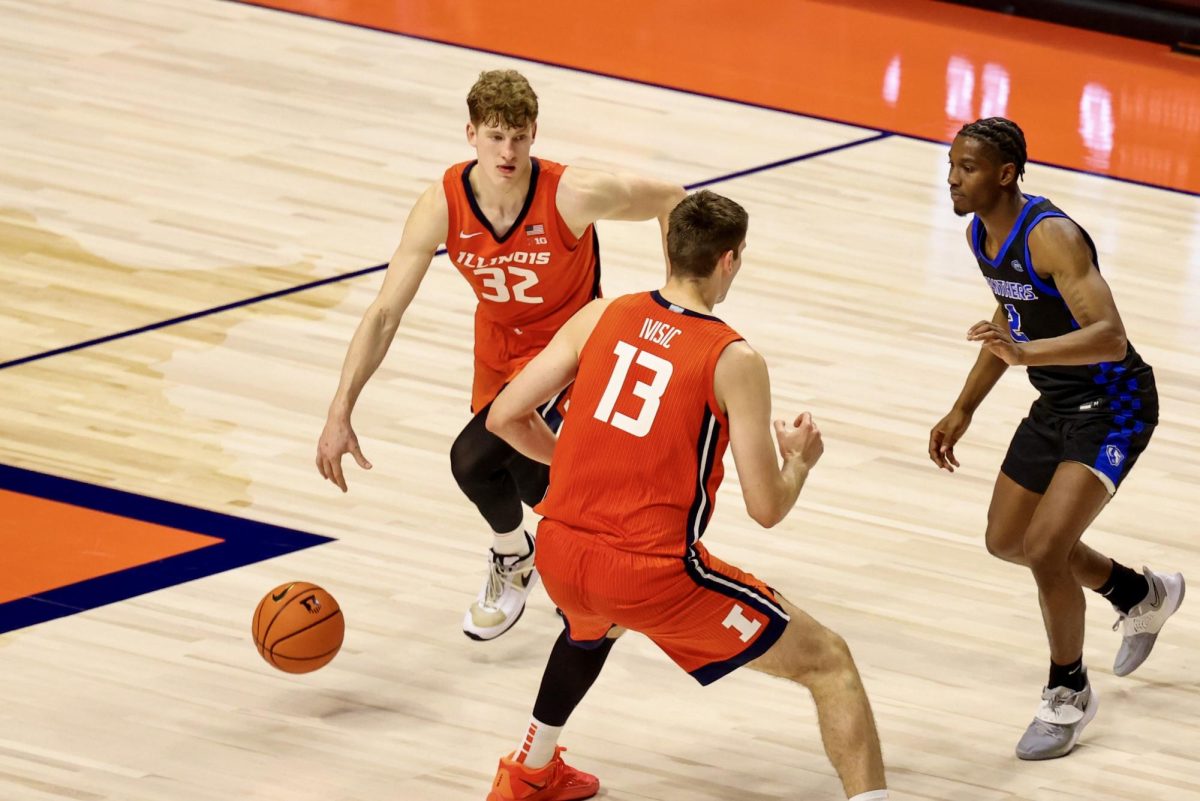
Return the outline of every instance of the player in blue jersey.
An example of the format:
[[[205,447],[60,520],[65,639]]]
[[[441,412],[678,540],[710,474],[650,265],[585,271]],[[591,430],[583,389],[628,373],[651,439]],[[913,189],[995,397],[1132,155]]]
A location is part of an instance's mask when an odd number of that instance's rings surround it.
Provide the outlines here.
[[[953,448],[970,425],[974,411],[1010,365],[1023,365],[1039,396],[1015,433],[996,481],[987,520],[986,543],[991,555],[1030,568],[1036,582],[1050,647],[1051,667],[1039,710],[1015,749],[1021,759],[1048,759],[1068,754],[1099,704],[1083,664],[1085,587],[1097,591],[1113,604],[1125,629],[1113,673],[1126,676],[1145,661],[1163,625],[1184,599],[1184,577],[1144,569],[1141,574],[1093,550],[1080,538],[1114,494],[1151,438],[1159,415],[1153,372],[1129,342],[1109,287],[1099,271],[1095,246],[1087,233],[1047,199],[1024,194],[1018,186],[1027,158],[1022,129],[1005,118],[988,118],[963,126],[950,148],[948,183],[955,213],[974,215],[967,229],[967,241],[998,304],[992,319],[971,326],[966,339],[981,343],[980,354],[950,412],[930,431],[929,456],[938,466],[951,472],[959,465]]]

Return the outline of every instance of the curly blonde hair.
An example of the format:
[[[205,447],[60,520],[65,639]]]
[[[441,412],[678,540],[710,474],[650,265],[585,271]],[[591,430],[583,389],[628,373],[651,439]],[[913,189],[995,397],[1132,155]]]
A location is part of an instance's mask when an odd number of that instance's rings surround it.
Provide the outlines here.
[[[522,128],[536,122],[538,111],[537,97],[526,78],[515,70],[492,70],[482,72],[468,94],[467,103],[471,123],[476,126],[485,125],[493,127]]]

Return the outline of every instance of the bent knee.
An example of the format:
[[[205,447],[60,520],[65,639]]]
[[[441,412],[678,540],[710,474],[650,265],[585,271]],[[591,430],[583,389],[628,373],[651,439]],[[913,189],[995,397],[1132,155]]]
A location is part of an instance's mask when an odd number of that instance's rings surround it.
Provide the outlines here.
[[[1069,566],[1071,554],[1075,547],[1074,542],[1064,544],[1056,541],[1050,532],[1031,529],[1026,535],[1023,546],[1025,555],[1032,569],[1052,569],[1065,568]]]
[[[801,655],[790,664],[789,677],[802,683],[809,684],[816,680],[855,672],[854,662],[848,644],[841,636],[829,629],[823,628],[807,640]]]
[[[1001,532],[989,529],[985,536],[985,545],[988,553],[994,557],[1007,561],[1020,563],[1024,561],[1025,556],[1022,537],[1013,535],[1007,532]]]

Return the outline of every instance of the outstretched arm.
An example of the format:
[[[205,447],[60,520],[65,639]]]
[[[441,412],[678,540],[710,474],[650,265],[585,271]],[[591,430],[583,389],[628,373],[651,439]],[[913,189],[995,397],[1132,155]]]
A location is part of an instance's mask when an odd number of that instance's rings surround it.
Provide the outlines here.
[[[655,219],[659,222],[665,260],[669,212],[688,194],[682,186],[630,174],[616,174],[570,166],[564,173],[558,189],[557,204],[560,215],[577,236],[597,220],[620,220],[637,221]]]
[[[370,469],[371,465],[363,455],[350,422],[351,413],[364,386],[380,365],[394,338],[402,317],[425,275],[439,245],[444,240],[448,223],[448,214],[443,186],[439,182],[430,186],[418,199],[405,225],[401,240],[390,262],[378,295],[366,311],[352,338],[342,367],[339,385],[329,408],[326,422],[318,443],[316,464],[321,475],[345,492],[347,488],[341,464],[342,455],[350,453],[362,469]]]

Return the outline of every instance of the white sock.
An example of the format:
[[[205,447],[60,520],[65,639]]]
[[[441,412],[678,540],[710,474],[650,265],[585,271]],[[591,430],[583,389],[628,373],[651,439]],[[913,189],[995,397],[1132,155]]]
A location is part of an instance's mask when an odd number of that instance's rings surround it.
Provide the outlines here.
[[[542,723],[535,718],[531,717],[526,736],[514,758],[516,762],[523,763],[528,769],[537,769],[543,767],[553,759],[559,736],[564,727],[559,726],[550,726]]]
[[[874,790],[859,794],[848,800],[850,801],[889,801],[889,792],[885,789],[879,790]]]
[[[522,526],[510,532],[504,533],[494,533],[492,549],[495,553],[503,555],[518,555],[528,553],[527,536]]]

